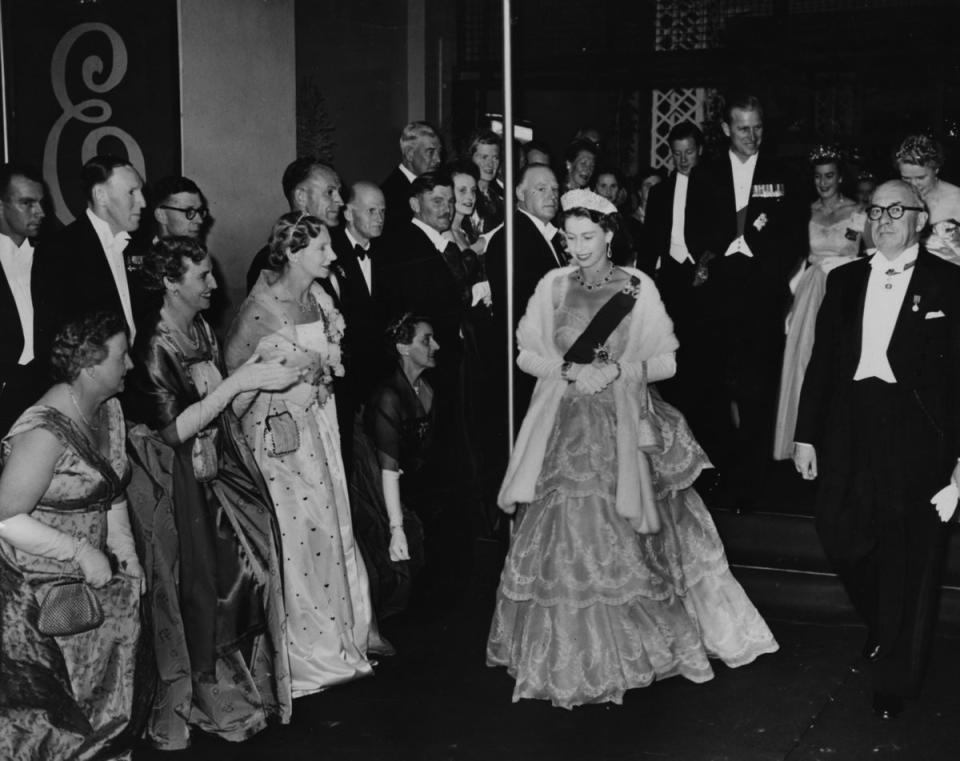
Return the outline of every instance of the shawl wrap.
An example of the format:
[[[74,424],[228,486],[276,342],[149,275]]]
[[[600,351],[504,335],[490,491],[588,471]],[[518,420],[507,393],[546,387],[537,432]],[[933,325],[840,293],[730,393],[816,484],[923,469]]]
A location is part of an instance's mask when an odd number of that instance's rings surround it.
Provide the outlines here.
[[[617,464],[616,511],[640,533],[657,533],[661,527],[656,508],[650,462],[647,452],[655,450],[660,444],[647,433],[652,429],[649,420],[650,398],[645,372],[626,373],[612,384],[617,420]],[[517,504],[532,501],[560,401],[568,385],[558,373],[538,380],[518,436],[497,501],[503,511],[512,515]],[[631,314],[627,342],[620,361],[629,364],[643,363],[658,355],[674,352],[678,346],[672,324],[652,280],[639,270],[623,267],[626,272],[640,279],[640,292]],[[554,318],[556,307],[563,301],[574,267],[569,266],[548,272],[538,284],[516,332],[519,349],[556,362],[558,370],[562,362],[562,353],[554,341]]]

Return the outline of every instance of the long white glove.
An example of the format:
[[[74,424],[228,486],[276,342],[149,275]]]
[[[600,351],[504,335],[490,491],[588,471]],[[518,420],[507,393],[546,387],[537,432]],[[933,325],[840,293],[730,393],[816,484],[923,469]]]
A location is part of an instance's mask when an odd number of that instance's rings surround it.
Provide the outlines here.
[[[643,373],[643,367],[646,363],[647,382],[652,383],[672,377],[676,372],[676,361],[674,352],[669,352],[663,354],[655,355],[648,360],[637,362],[620,362],[622,377],[631,380],[641,380]]]
[[[930,501],[935,507],[942,522],[947,523],[956,511],[960,494],[956,485],[952,481],[949,485],[940,490]]]
[[[409,560],[409,550],[403,526],[403,518],[399,490],[399,471],[381,470],[384,496],[390,527],[390,535],[389,556],[391,561]]]
[[[111,580],[112,575],[109,562],[105,554],[95,548],[84,539],[79,539],[51,527],[25,514],[19,514],[0,523],[0,537],[19,550],[32,554],[65,562],[74,561],[78,563],[86,581],[95,587],[101,587]]]
[[[285,366],[283,359],[277,359],[262,363],[255,354],[248,362],[238,368],[219,385],[202,399],[183,410],[175,421],[177,436],[181,443],[190,439],[216,419],[237,395],[243,392],[259,390],[280,391],[289,387],[300,377],[302,370]]]
[[[539,378],[560,378],[563,361],[562,359],[553,359],[547,358],[526,350],[521,349],[517,360],[517,364],[520,369],[529,374]]]
[[[127,502],[125,499],[113,504],[107,515],[107,545],[116,557],[122,570],[128,575],[139,579],[141,594],[145,592],[146,581],[144,572],[138,558],[129,519]]]

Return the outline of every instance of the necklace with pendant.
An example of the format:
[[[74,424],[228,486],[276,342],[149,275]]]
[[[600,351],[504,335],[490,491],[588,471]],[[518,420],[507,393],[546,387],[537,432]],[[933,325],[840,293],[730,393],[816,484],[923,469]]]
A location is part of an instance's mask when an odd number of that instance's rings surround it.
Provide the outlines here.
[[[79,404],[71,386],[67,384],[68,395],[74,407],[84,424],[93,431],[99,431],[99,425],[94,425],[84,414]]]
[[[590,283],[585,280],[582,269],[577,269],[577,277],[582,287],[589,291],[597,289],[608,283],[612,279],[615,267],[612,262],[607,272],[600,280]]]

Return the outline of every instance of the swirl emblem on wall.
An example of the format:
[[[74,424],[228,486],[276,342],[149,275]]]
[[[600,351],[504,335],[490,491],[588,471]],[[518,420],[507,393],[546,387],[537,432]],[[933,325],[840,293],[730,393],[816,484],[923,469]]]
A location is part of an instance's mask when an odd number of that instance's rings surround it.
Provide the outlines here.
[[[127,71],[128,59],[126,44],[114,28],[102,23],[83,23],[68,31],[57,44],[51,62],[51,82],[54,94],[63,111],[47,135],[43,155],[43,176],[48,185],[57,215],[64,224],[69,224],[74,218],[66,204],[61,189],[58,168],[58,157],[62,132],[68,123],[75,119],[89,125],[103,125],[91,129],[83,139],[80,150],[80,165],[84,164],[98,153],[98,145],[103,138],[112,137],[122,141],[130,163],[145,177],[145,164],[142,151],[134,138],[122,128],[107,124],[112,116],[112,108],[106,100],[99,98],[90,98],[74,104],[67,91],[66,74],[67,57],[77,40],[89,33],[101,33],[107,37],[112,50],[112,69],[105,74],[105,63],[99,55],[89,55],[82,63],[82,82],[90,92],[102,95],[111,91],[122,81]]]

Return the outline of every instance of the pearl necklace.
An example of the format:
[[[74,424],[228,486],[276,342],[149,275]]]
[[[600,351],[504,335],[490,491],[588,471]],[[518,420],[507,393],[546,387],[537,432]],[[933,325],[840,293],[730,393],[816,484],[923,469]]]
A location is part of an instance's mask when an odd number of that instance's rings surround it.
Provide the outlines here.
[[[582,269],[578,268],[577,273],[577,277],[582,287],[589,291],[597,289],[610,282],[613,276],[615,268],[612,262],[606,274],[598,281],[591,283],[586,282]]]
[[[75,395],[71,386],[67,384],[67,389],[69,397],[74,407],[84,424],[90,429],[94,431],[99,430],[99,426],[95,426],[84,414],[79,405]]]

